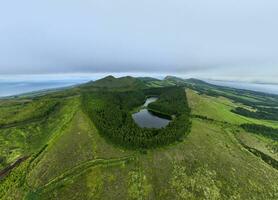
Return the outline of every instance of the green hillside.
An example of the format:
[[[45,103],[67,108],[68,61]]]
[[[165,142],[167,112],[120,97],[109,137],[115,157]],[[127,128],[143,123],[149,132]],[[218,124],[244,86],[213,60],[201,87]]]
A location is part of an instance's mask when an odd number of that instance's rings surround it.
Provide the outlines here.
[[[145,85],[142,80],[129,76],[124,77],[116,78],[112,76],[107,76],[107,77],[100,79],[96,81],[90,82],[81,86],[83,88],[90,88],[90,89],[94,88],[101,89],[124,90],[141,89],[145,87]]]
[[[183,79],[169,76],[163,79],[123,77],[119,78],[109,76],[102,79],[72,88],[35,95],[0,100],[0,199],[61,200],[81,199],[104,200],[108,199],[161,200],[181,200],[237,200],[278,200],[278,122],[277,118],[278,96],[262,93],[217,86],[195,79]],[[133,120],[132,115],[135,111],[140,110],[146,99],[151,96],[159,99],[148,105],[147,109],[169,116],[172,120],[166,127],[159,129],[140,128]]]

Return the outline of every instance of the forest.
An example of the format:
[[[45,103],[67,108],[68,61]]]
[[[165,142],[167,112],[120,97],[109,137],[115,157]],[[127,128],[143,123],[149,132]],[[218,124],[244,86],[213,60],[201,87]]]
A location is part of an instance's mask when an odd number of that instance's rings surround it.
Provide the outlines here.
[[[190,110],[188,106],[185,92],[183,88],[175,87],[168,87],[170,88],[141,90],[122,92],[115,92],[101,91],[90,93],[83,93],[82,100],[83,109],[93,121],[100,132],[104,137],[115,144],[128,148],[138,148],[142,149],[153,148],[169,144],[182,139],[189,130],[190,126],[189,114]],[[159,100],[156,102],[149,105],[151,109],[157,112],[175,116],[167,127],[159,129],[140,128],[132,119],[130,111],[135,108],[143,104],[147,96],[154,95],[159,96]]]
[[[158,96],[161,97],[156,101],[148,105],[148,108],[152,110],[162,112],[160,113],[164,114],[171,116],[173,115],[177,116],[183,113],[188,113],[189,111],[189,107],[188,107],[186,98],[184,96],[184,90],[178,87],[174,87],[165,92],[160,92],[162,93]]]
[[[240,107],[235,108],[237,109],[232,110],[232,112],[248,117],[254,118],[257,119],[274,120],[278,120],[278,109],[272,108],[266,108],[256,107],[257,109],[258,110],[254,112]]]
[[[251,124],[242,124],[241,127],[247,131],[250,132],[257,134],[259,134],[272,139],[278,141],[278,129],[272,128],[273,127],[268,127],[263,125]]]

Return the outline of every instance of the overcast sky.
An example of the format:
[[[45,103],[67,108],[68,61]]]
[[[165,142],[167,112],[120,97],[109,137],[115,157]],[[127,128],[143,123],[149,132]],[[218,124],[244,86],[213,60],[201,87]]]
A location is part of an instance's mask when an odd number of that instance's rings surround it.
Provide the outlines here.
[[[102,73],[129,73],[162,74],[173,74],[206,78],[238,80],[277,82],[278,72],[278,0],[272,0],[43,0],[9,0],[0,2],[0,75],[9,74]]]

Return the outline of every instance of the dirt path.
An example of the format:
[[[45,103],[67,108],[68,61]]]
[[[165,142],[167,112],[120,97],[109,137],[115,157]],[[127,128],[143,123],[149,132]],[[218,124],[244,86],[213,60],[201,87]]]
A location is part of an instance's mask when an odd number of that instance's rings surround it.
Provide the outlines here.
[[[44,191],[45,192],[51,191],[54,187],[60,184],[62,184],[66,181],[70,179],[69,178],[77,176],[81,174],[85,171],[92,167],[94,167],[104,165],[116,165],[130,161],[131,161],[136,157],[134,156],[129,156],[125,157],[118,158],[104,159],[96,159],[85,162],[78,165],[66,171],[60,175],[54,178],[44,185],[36,189],[35,193]]]
[[[2,170],[0,172],[0,180],[1,180],[7,175],[8,175],[11,170],[18,166],[29,157],[27,156],[23,156],[25,157],[22,157],[18,159],[12,164],[8,166]]]

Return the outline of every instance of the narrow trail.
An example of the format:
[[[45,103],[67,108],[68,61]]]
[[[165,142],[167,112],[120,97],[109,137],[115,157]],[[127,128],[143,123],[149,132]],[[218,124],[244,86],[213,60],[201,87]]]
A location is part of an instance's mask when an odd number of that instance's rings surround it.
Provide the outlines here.
[[[52,115],[52,114],[56,113],[60,109],[59,104],[55,104],[57,105],[54,105],[51,111],[47,111],[44,115],[34,118],[26,119],[21,121],[9,123],[7,124],[0,124],[0,129],[5,129],[17,127],[26,126],[26,124],[37,123],[42,123],[48,120]]]
[[[45,119],[46,121],[46,117],[39,117],[41,118],[30,119],[18,122],[8,124],[0,125],[0,129],[5,129],[24,126],[27,124],[29,124],[33,123],[38,122],[42,123]]]
[[[265,163],[271,167],[277,170],[278,170],[278,161],[272,157],[255,148],[249,146],[244,143],[233,133],[234,135],[234,137],[238,143],[240,145],[249,152],[255,156],[259,158]],[[211,119],[204,117],[205,116],[192,115],[191,117],[196,119],[205,121],[211,123],[217,123],[222,125],[223,126],[223,130],[226,131],[226,129],[240,128],[240,126],[238,125],[227,123]]]
[[[255,148],[249,146],[242,142],[239,138],[235,137],[240,144],[242,146],[248,151],[255,156],[259,158],[266,163],[266,164],[275,169],[278,170],[278,161],[272,157]]]
[[[70,179],[70,178],[79,176],[81,174],[87,170],[93,167],[102,166],[110,166],[122,164],[135,159],[137,157],[134,155],[132,156],[128,156],[120,158],[102,159],[96,159],[87,161],[80,164],[68,170],[56,177],[51,180],[47,183],[35,189],[35,193],[47,192],[50,191],[59,184],[63,185],[62,184]]]
[[[27,156],[23,156],[25,157],[22,157],[18,159],[12,164],[8,166],[2,170],[0,172],[0,180],[2,180],[5,176],[9,174],[9,172],[13,170],[14,168],[18,166],[29,157]]]

